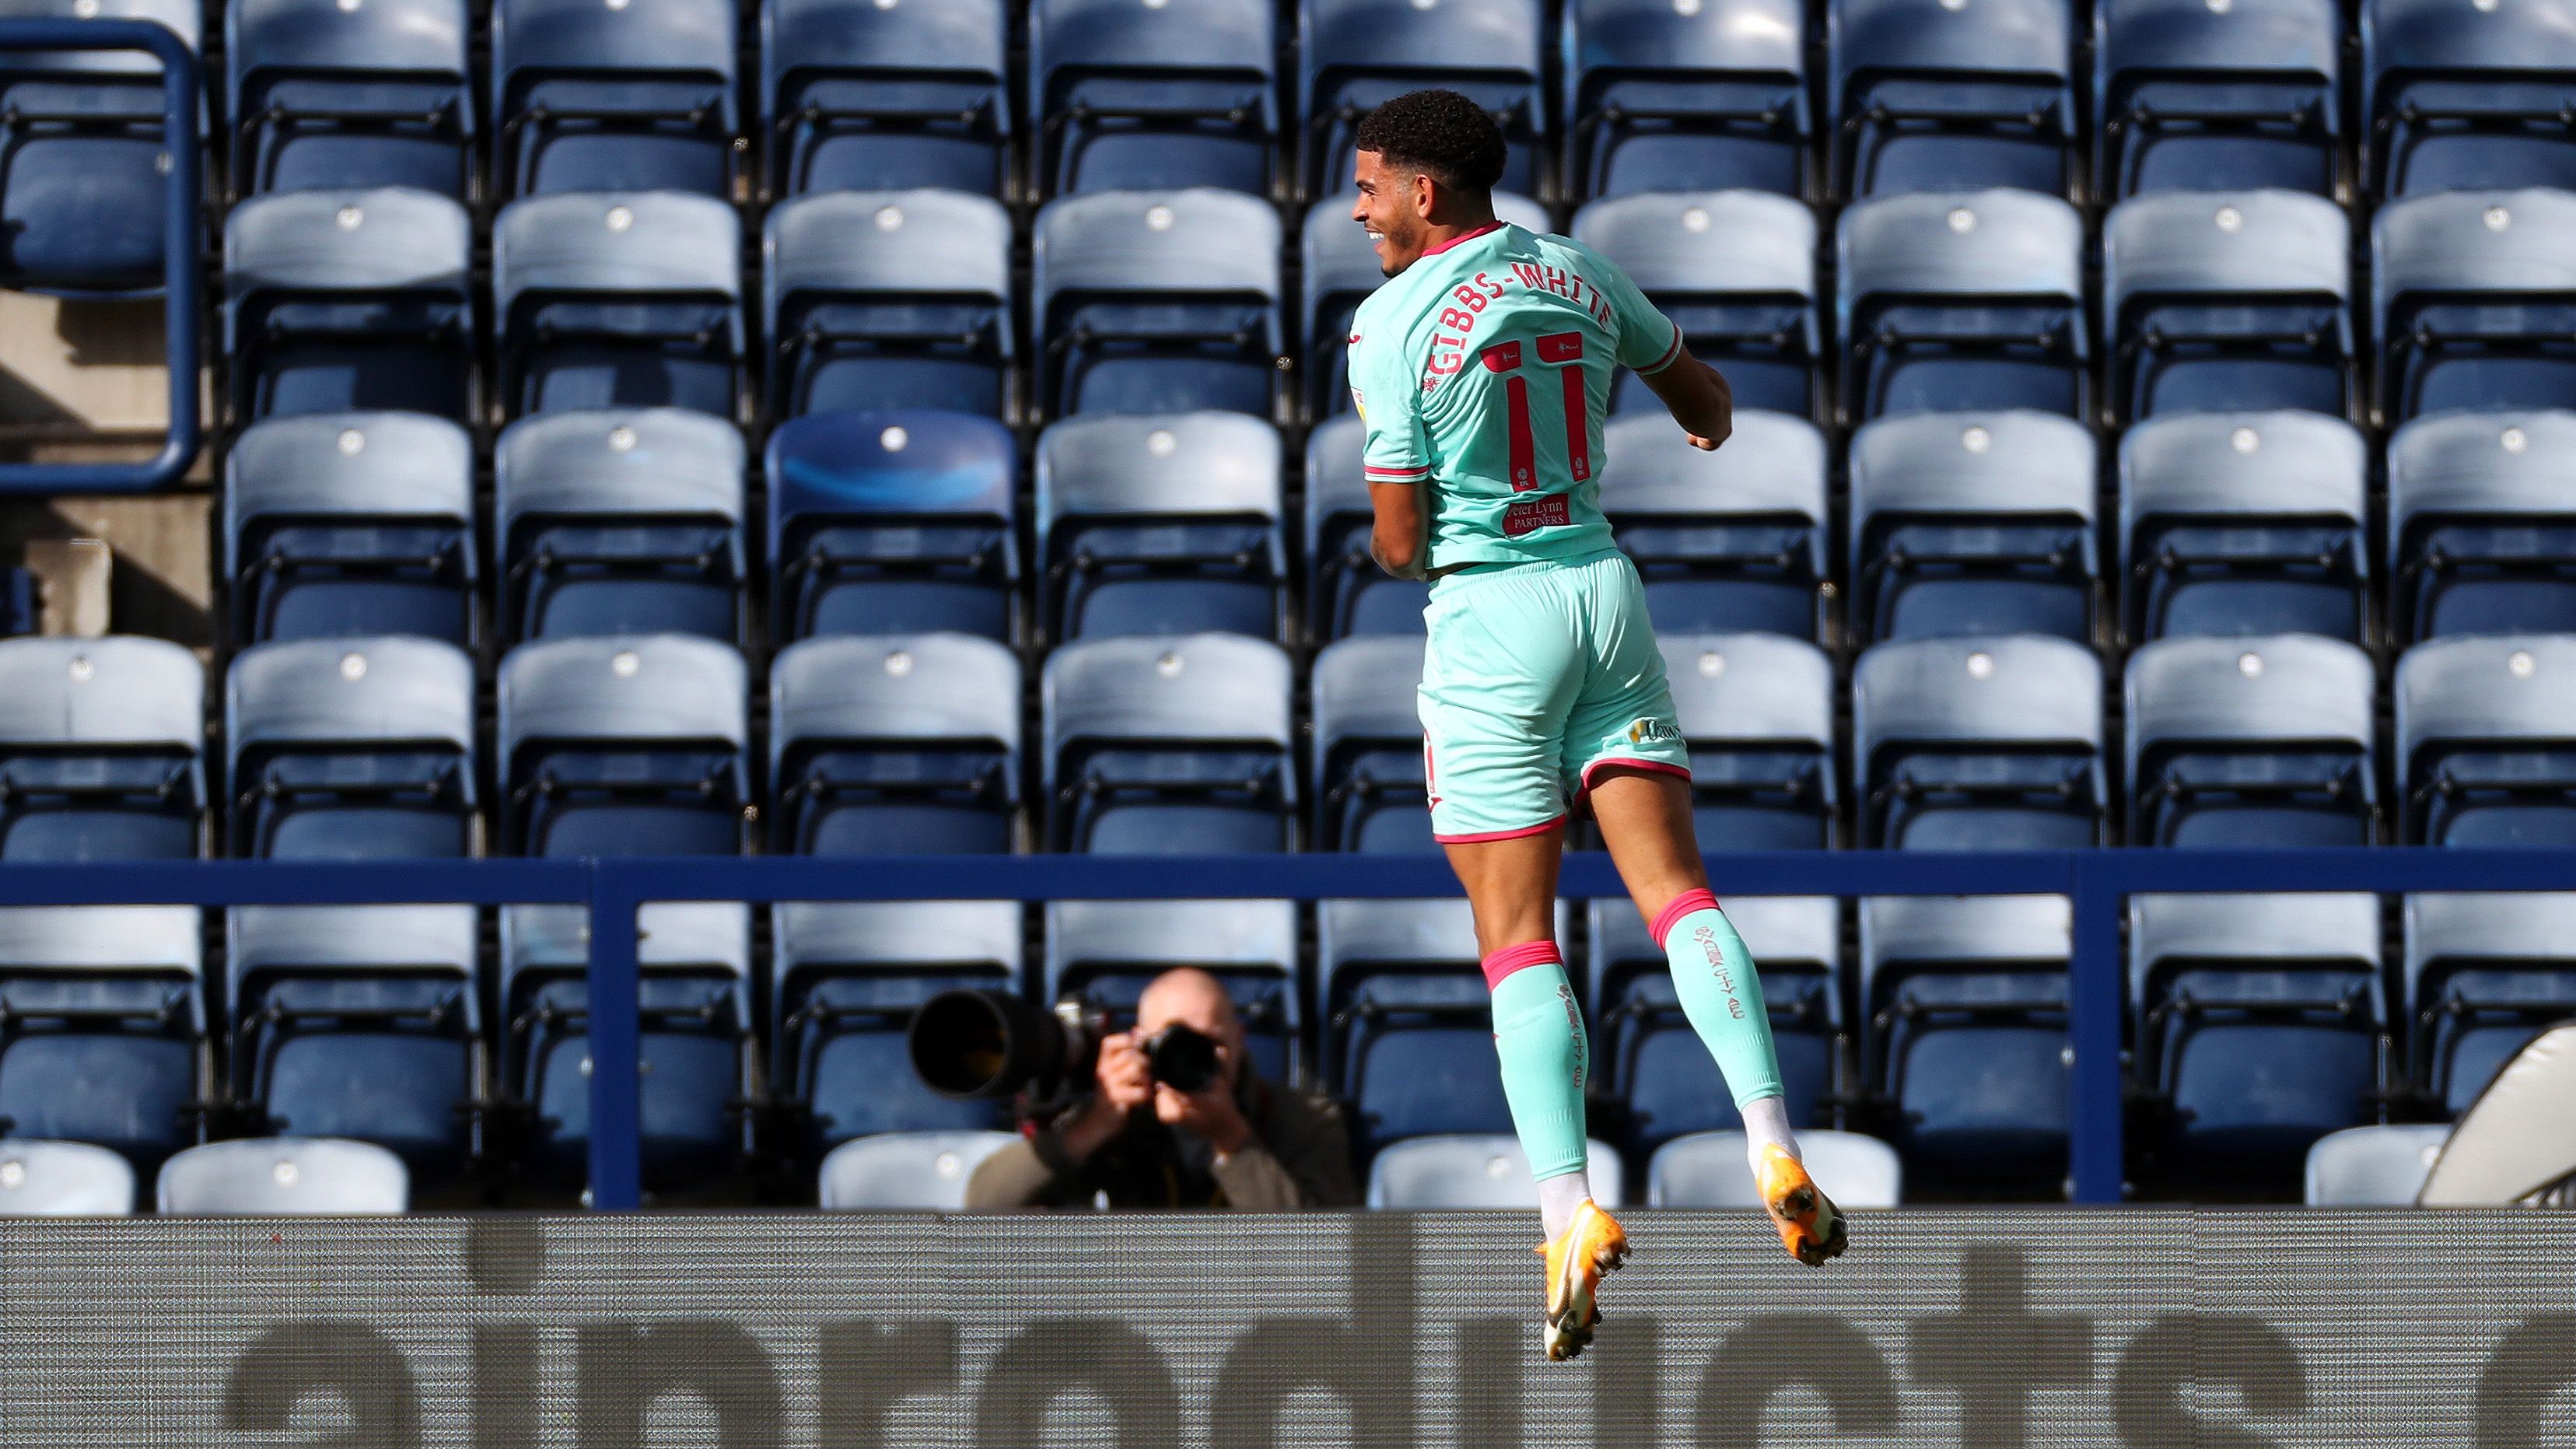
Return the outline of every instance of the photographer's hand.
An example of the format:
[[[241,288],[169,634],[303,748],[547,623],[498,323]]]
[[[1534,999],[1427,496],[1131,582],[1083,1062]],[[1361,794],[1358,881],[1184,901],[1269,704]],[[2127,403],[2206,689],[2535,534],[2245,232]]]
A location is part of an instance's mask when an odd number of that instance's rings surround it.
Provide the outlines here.
[[[1129,1032],[1103,1038],[1095,1066],[1096,1092],[1087,1104],[1058,1130],[1058,1138],[1069,1157],[1083,1162],[1123,1130],[1130,1113],[1153,1102],[1155,1089],[1149,1060]]]
[[[1252,1128],[1236,1103],[1230,1085],[1221,1077],[1198,1093],[1183,1093],[1159,1081],[1153,1085],[1153,1105],[1157,1118],[1165,1124],[1189,1132],[1208,1142],[1220,1157],[1230,1156],[1251,1142]]]

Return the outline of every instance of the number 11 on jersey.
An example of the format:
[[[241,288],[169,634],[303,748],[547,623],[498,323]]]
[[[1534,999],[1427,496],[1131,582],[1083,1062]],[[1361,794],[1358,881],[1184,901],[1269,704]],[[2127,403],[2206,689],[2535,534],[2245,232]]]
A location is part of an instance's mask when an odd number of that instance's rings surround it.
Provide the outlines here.
[[[1540,335],[1534,340],[1538,363],[1556,371],[1560,380],[1569,472],[1574,483],[1588,482],[1590,473],[1588,446],[1589,422],[1586,384],[1582,369],[1583,337],[1579,331]],[[1487,347],[1480,354],[1481,363],[1491,372],[1504,375],[1509,446],[1509,482],[1515,493],[1536,488],[1534,436],[1527,377],[1522,373],[1522,343],[1514,340]]]

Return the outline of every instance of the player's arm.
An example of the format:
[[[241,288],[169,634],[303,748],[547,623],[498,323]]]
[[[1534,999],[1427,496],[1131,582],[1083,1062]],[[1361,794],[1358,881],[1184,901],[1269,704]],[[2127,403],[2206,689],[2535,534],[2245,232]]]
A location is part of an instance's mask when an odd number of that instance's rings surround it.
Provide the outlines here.
[[[1731,435],[1732,390],[1720,372],[1683,350],[1667,365],[1655,371],[1639,373],[1641,380],[1664,404],[1696,448],[1712,452]]]
[[[1422,484],[1407,482],[1383,482],[1372,480],[1369,490],[1373,509],[1371,555],[1389,574],[1401,579],[1420,581],[1427,574],[1426,514],[1422,504]]]
[[[1394,577],[1417,580],[1426,576],[1428,564],[1427,489],[1432,473],[1427,437],[1418,415],[1418,367],[1408,367],[1396,337],[1353,336],[1349,361],[1354,397],[1365,428],[1362,462],[1373,511],[1371,554]]]

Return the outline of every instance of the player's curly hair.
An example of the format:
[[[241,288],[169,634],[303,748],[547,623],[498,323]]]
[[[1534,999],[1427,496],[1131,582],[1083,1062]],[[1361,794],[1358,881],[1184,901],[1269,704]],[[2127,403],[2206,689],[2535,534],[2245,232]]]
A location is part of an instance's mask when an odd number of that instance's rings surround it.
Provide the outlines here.
[[[1377,106],[1363,118],[1356,133],[1356,150],[1377,152],[1386,164],[1428,175],[1441,185],[1471,193],[1489,193],[1502,177],[1506,155],[1504,133],[1482,106],[1459,92],[1443,89],[1424,89],[1398,96]]]

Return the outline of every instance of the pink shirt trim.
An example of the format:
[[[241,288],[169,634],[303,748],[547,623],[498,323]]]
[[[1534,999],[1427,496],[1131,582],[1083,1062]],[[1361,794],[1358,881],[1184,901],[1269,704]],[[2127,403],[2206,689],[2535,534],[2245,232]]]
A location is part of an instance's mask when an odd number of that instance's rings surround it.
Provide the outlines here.
[[[1422,255],[1426,257],[1437,255],[1456,246],[1489,234],[1500,229],[1506,224],[1502,220],[1496,220],[1474,230],[1459,235],[1437,245],[1426,248]]]
[[[1451,835],[1435,834],[1434,840],[1442,844],[1480,843],[1518,838],[1540,834],[1558,829],[1562,826],[1564,817],[1561,815],[1538,825],[1498,831]]]

